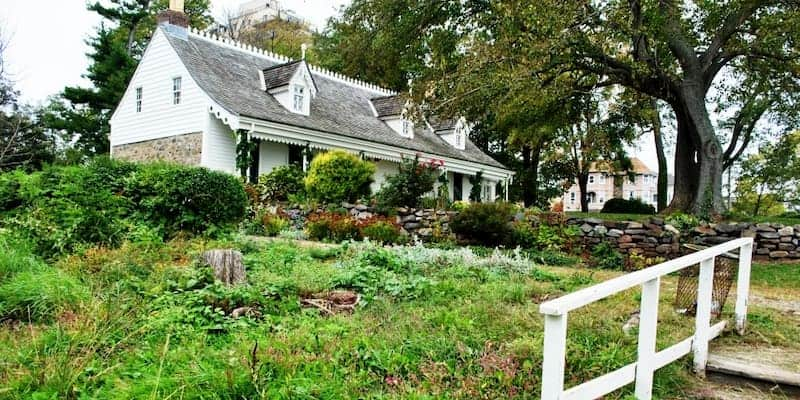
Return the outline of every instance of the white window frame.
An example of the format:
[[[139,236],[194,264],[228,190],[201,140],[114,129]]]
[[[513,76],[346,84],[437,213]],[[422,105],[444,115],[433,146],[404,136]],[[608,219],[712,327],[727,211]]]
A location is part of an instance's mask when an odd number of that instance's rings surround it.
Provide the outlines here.
[[[570,204],[575,204],[576,199],[576,195],[575,192],[570,192]]]
[[[411,121],[403,117],[402,122],[402,132],[403,136],[410,137],[411,135]]]
[[[592,175],[590,174],[588,178],[588,182],[589,184],[593,184],[595,183],[595,179],[594,175]]]
[[[605,174],[601,174],[600,176],[599,183],[602,184],[606,184],[606,178]]]
[[[143,88],[144,87],[140,86],[135,88],[135,104],[137,114],[142,112],[143,96]]]
[[[173,105],[180,105],[182,100],[182,76],[178,76],[173,78],[172,82],[173,100]]]
[[[634,191],[630,191],[629,194],[629,200],[633,200],[635,197],[634,198],[634,194],[635,196]]]
[[[302,85],[293,85],[293,91],[292,95],[293,101],[292,105],[295,112],[304,113],[305,111],[305,87]]]

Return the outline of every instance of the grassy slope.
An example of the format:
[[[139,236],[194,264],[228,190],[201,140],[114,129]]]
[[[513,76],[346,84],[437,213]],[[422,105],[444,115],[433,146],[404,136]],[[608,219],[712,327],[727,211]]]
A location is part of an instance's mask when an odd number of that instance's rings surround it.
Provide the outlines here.
[[[320,253],[282,243],[252,244],[191,242],[174,242],[167,246],[127,246],[119,250],[94,249],[62,260],[55,266],[78,278],[91,289],[92,299],[73,312],[59,315],[55,323],[31,325],[7,323],[0,326],[0,398],[79,398],[307,398],[538,398],[543,329],[537,303],[617,274],[554,267],[523,273],[489,271],[457,265],[430,266],[391,276],[399,296],[381,292],[353,314],[322,317],[316,310],[299,308],[297,296],[332,289],[341,273],[332,260],[322,261],[311,257]],[[636,336],[627,336],[619,329],[638,306],[638,290],[633,290],[570,314],[567,386],[607,373],[635,359]],[[215,293],[186,289],[199,287],[189,260],[205,247],[233,246],[245,249],[251,287],[246,292],[262,295],[263,317],[253,321],[209,318],[206,304]],[[660,317],[659,348],[663,348],[690,334],[693,321],[676,315],[668,305],[675,281],[666,279]],[[656,391],[661,398],[686,398],[683,391],[692,380],[685,361],[668,366],[657,374]],[[752,340],[795,334],[777,314],[755,308]],[[224,298],[247,298],[248,294],[225,292]],[[431,286],[419,283],[426,278]],[[617,396],[630,394],[630,388]]]

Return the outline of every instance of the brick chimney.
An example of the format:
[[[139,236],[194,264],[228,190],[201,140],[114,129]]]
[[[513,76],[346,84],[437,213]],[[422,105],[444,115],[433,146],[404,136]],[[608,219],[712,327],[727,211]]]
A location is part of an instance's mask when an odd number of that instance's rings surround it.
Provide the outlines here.
[[[184,11],[184,0],[169,0],[169,9],[160,12],[157,16],[157,23],[160,25],[170,25],[188,29],[189,24],[189,20]]]

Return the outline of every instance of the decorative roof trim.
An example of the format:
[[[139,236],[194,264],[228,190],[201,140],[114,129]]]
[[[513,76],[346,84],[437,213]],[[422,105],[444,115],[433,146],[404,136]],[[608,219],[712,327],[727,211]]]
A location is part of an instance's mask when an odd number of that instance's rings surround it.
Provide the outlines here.
[[[314,130],[242,116],[240,121],[252,128],[254,137],[281,137],[285,140],[296,140],[311,143],[317,147],[337,148],[349,151],[357,154],[363,152],[366,156],[393,161],[398,161],[405,157],[413,157],[418,154],[423,159],[430,159],[443,160],[449,171],[467,174],[474,174],[482,170],[485,179],[500,181],[512,177],[515,172],[508,170],[480,163],[406,149]]]
[[[266,59],[272,62],[283,64],[297,60],[275,53],[261,49],[251,45],[228,39],[222,38],[209,32],[203,31],[190,27],[189,34],[198,38],[214,42],[220,45]],[[373,91],[382,95],[396,95],[397,93],[388,89],[383,88],[371,83],[356,79],[313,65],[306,63],[311,72],[350,86]]]

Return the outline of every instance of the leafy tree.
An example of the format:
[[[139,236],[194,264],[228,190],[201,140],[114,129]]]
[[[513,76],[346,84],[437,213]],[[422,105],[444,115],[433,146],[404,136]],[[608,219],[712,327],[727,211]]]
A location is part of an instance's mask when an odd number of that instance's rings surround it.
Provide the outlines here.
[[[156,26],[156,15],[168,7],[168,0],[112,0],[108,2],[97,2],[88,4],[87,8],[105,19],[88,43],[92,49],[89,55],[90,65],[85,76],[92,83],[92,87],[66,87],[60,96],[51,100],[42,119],[46,127],[62,135],[66,142],[74,142],[76,149],[86,156],[108,153],[109,149],[108,137],[110,130],[108,121],[113,111],[121,99],[150,38]],[[186,0],[186,11],[192,25],[197,28],[205,28],[210,21],[208,0]]]
[[[547,97],[569,96],[572,90],[586,90],[596,87],[620,86],[663,101],[673,110],[677,124],[675,144],[676,188],[671,207],[676,210],[722,212],[721,192],[725,155],[721,139],[710,118],[709,93],[722,93],[739,106],[748,120],[758,120],[757,107],[746,107],[748,99],[768,99],[767,112],[790,118],[797,113],[797,72],[800,62],[796,47],[800,14],[795,2],[747,0],[698,2],[687,8],[681,2],[644,0],[595,2],[591,3],[548,0],[533,2],[515,0],[491,3],[491,12],[476,14],[468,41],[463,44],[471,49],[456,73],[448,73],[437,85],[436,95],[441,104],[465,103],[484,90],[486,81],[504,82],[509,89],[528,81],[531,93]],[[727,143],[742,145],[738,140],[730,139]]]
[[[435,184],[440,173],[439,169],[443,164],[433,159],[432,161],[421,163],[418,155],[411,159],[405,159],[399,164],[398,173],[387,177],[385,182],[377,195],[379,205],[384,208],[395,207],[419,207],[423,195],[432,192]]]
[[[741,162],[741,173],[736,187],[737,199],[733,206],[734,211],[753,216],[778,214],[783,211],[783,203],[790,204],[795,207],[800,206],[800,192],[797,187],[800,183],[800,156],[797,151],[800,147],[800,131],[785,136],[775,143],[767,143],[760,148],[759,152],[748,157]]]
[[[314,39],[310,25],[304,21],[290,20],[280,17],[264,21],[253,21],[246,16],[241,16],[237,12],[227,11],[222,20],[218,22],[213,30],[215,33],[228,38],[295,59],[300,59],[302,55],[301,46],[304,44],[309,45],[313,44]],[[316,62],[313,49],[309,48],[305,58],[311,62]]]
[[[15,88],[5,69],[5,51],[7,47],[7,43],[0,28],[0,172],[16,168],[39,169],[46,163],[52,162],[55,157],[55,140],[38,124],[38,119],[33,110],[27,107],[21,107],[17,102],[18,93]]]

